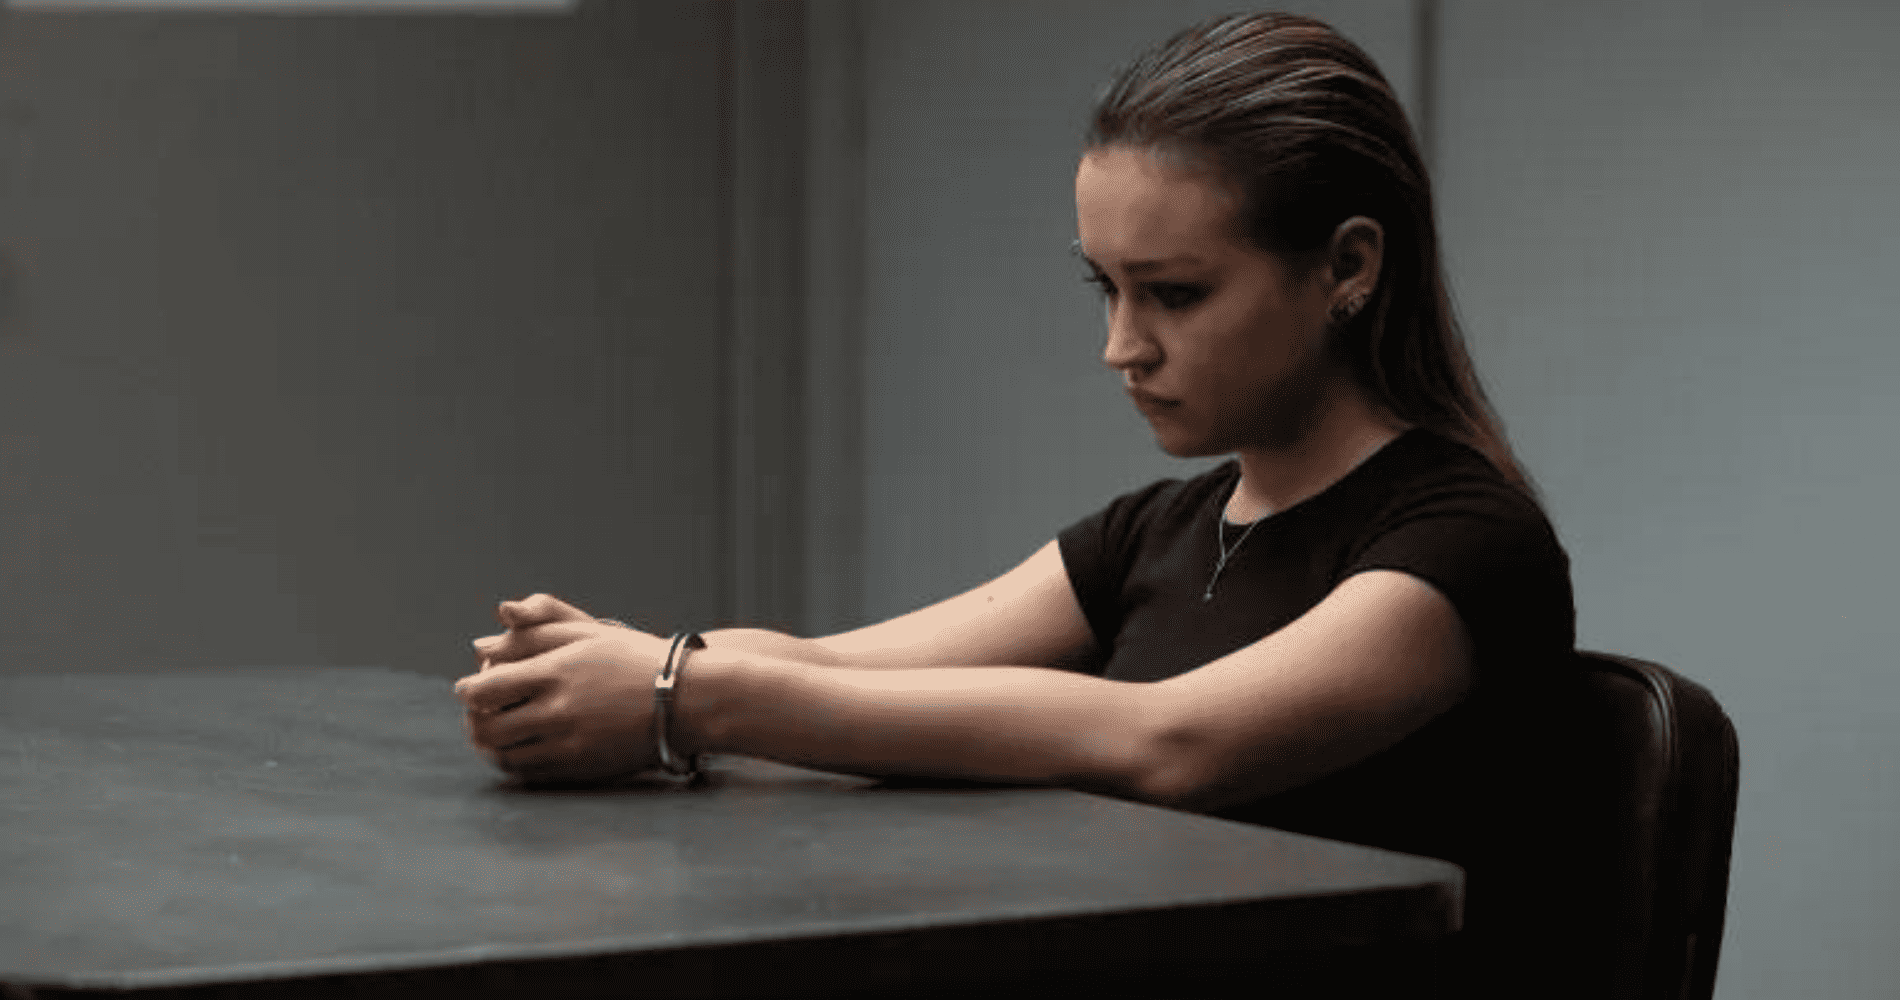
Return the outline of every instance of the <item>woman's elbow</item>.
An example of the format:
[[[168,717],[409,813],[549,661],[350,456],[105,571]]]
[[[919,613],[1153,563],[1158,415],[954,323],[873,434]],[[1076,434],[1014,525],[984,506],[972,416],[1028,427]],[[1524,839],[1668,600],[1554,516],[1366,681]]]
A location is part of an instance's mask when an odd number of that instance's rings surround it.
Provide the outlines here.
[[[1238,746],[1210,728],[1190,723],[1155,728],[1143,735],[1140,762],[1132,779],[1133,797],[1157,805],[1196,813],[1215,813],[1294,788],[1319,776],[1311,772],[1313,761],[1287,747]]]
[[[1236,767],[1236,758],[1247,755],[1207,721],[1202,713],[1163,697],[1158,685],[1129,685],[1143,689],[1138,703],[1122,712],[1116,724],[1107,728],[1115,734],[1096,744],[1105,751],[1111,747],[1109,760],[1101,760],[1100,787],[1091,789],[1119,797],[1185,811],[1208,813],[1236,805],[1276,790],[1261,784],[1270,775],[1258,767]]]
[[[1143,734],[1129,783],[1133,798],[1156,805],[1190,812],[1210,812],[1239,801],[1221,779],[1224,768],[1203,734],[1166,727],[1160,727]]]

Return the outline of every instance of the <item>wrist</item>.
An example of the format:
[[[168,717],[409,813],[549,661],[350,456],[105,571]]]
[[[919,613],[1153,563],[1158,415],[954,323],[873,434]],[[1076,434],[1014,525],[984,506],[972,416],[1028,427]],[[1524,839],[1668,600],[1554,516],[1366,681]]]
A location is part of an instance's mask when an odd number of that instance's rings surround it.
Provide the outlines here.
[[[687,651],[680,666],[671,709],[668,730],[669,749],[676,756],[691,757],[722,752],[717,722],[720,689],[733,668],[733,653],[728,650],[716,650],[709,647]]]
[[[758,744],[762,726],[769,727],[774,719],[782,718],[788,680],[813,669],[794,660],[741,650],[709,648],[689,653],[673,707],[674,729],[678,736],[669,741],[677,753],[770,756],[769,748]]]
[[[699,775],[697,754],[687,751],[682,743],[677,710],[686,660],[693,650],[704,648],[705,644],[701,635],[689,632],[676,632],[668,641],[668,651],[659,670],[654,674],[651,725],[655,753],[660,771],[694,780]]]

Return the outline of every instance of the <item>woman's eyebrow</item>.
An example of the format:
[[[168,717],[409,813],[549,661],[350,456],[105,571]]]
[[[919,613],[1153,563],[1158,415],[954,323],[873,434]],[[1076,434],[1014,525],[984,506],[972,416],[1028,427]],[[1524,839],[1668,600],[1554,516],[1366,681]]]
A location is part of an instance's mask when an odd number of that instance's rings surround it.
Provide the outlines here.
[[[1201,258],[1191,255],[1182,255],[1170,258],[1145,260],[1125,262],[1123,269],[1131,273],[1149,272],[1161,269],[1171,264],[1197,264],[1202,263]]]
[[[1149,272],[1161,269],[1171,264],[1199,264],[1204,262],[1199,257],[1192,255],[1181,255],[1169,258],[1131,261],[1124,264],[1123,269],[1131,274]],[[1091,258],[1081,252],[1078,241],[1071,249],[1094,269],[1101,270],[1100,266]]]

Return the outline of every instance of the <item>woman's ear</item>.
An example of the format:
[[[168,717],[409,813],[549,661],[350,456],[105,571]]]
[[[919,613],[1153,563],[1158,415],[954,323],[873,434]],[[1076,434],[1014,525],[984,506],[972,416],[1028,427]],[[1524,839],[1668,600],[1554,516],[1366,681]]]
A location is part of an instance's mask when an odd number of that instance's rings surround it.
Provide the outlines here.
[[[1369,298],[1377,287],[1383,264],[1383,227],[1376,220],[1363,216],[1354,216],[1340,223],[1333,234],[1329,251],[1331,276],[1334,284],[1333,296],[1336,302]]]

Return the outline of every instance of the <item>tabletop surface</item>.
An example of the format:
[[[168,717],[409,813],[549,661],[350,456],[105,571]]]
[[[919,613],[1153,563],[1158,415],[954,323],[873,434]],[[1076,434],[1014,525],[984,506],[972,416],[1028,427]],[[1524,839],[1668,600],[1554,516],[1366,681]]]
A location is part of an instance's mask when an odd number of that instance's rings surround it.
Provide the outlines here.
[[[0,982],[118,989],[452,964],[541,955],[583,955],[1275,899],[1408,895],[1407,933],[1437,935],[1456,929],[1464,876],[1450,864],[1067,791],[1044,789],[907,787],[738,758],[713,758],[709,786],[691,790],[654,777],[579,792],[524,790],[493,770],[467,743],[449,679],[369,668],[272,668],[190,672],[0,676]]]

